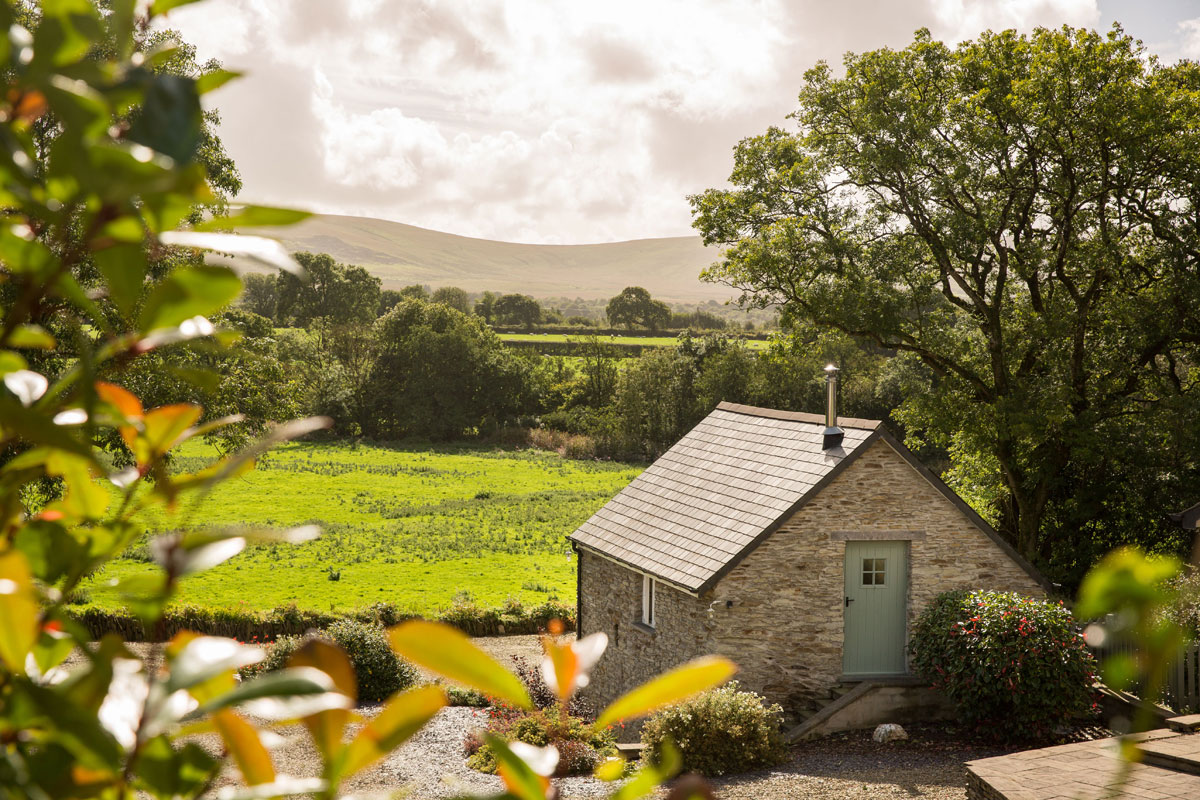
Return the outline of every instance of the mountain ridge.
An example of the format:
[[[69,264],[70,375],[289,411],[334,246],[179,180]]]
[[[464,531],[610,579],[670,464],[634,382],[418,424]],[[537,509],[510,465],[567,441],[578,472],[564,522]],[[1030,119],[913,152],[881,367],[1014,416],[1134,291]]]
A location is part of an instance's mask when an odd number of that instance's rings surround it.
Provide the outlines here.
[[[630,285],[643,286],[657,298],[675,302],[725,301],[736,294],[730,287],[700,281],[699,273],[720,256],[717,248],[705,248],[699,237],[666,237],[591,244],[525,244],[468,237],[375,218],[321,214],[293,226],[265,229],[260,232],[278,238],[290,252],[325,252],[341,262],[362,266],[382,280],[385,289],[420,283],[435,287],[453,285],[469,291],[517,292],[542,297],[608,298]]]

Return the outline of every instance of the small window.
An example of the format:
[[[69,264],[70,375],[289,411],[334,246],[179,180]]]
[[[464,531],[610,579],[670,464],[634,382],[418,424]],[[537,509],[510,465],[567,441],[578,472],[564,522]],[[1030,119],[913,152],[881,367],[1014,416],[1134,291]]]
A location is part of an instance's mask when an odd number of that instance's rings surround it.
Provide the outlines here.
[[[642,589],[641,622],[645,625],[651,627],[655,626],[656,603],[655,592],[655,580],[648,575],[644,575]]]
[[[864,558],[862,568],[862,586],[882,586],[886,585],[886,559],[882,558]]]

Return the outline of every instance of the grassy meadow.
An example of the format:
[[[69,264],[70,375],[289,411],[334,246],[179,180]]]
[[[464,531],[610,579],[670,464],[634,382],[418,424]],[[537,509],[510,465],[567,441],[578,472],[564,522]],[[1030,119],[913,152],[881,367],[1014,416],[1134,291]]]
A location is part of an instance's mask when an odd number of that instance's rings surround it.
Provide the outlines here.
[[[220,566],[184,580],[178,600],[202,605],[267,609],[285,604],[325,611],[349,609],[386,601],[422,614],[448,607],[459,592],[469,593],[481,605],[498,605],[511,595],[530,605],[553,599],[574,603],[575,564],[565,537],[640,472],[640,467],[620,463],[567,460],[553,453],[464,446],[380,446],[346,443],[293,443],[272,450],[249,474],[222,484],[197,507],[183,506],[174,515],[160,509],[147,516],[147,533],[240,525],[288,527],[317,522],[325,530],[322,538],[300,545],[255,545]],[[121,605],[112,579],[153,571],[144,540],[92,578],[86,587],[94,603],[107,606]],[[183,446],[174,468],[195,471],[215,457],[215,451],[197,442]]]

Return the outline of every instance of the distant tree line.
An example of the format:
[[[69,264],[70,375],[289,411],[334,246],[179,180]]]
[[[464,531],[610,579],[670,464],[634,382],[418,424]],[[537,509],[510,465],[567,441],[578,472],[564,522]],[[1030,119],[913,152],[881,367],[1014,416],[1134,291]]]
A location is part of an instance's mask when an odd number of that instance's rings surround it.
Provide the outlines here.
[[[300,253],[295,256],[308,272],[304,280],[289,274],[247,274],[241,307],[275,322],[278,326],[308,328],[320,317],[350,322],[369,323],[387,313],[405,298],[424,300],[481,318],[487,325],[524,328],[531,331],[540,326],[564,326],[593,327],[607,323],[612,326],[656,332],[667,330],[719,331],[735,327],[754,330],[754,322],[732,323],[719,303],[676,310],[664,302],[653,298],[643,287],[628,287],[608,301],[569,301],[567,308],[570,314],[525,294],[485,292],[473,294],[459,287],[447,286],[434,289],[417,283],[400,289],[383,289],[381,281],[362,267],[339,263],[327,254]]]

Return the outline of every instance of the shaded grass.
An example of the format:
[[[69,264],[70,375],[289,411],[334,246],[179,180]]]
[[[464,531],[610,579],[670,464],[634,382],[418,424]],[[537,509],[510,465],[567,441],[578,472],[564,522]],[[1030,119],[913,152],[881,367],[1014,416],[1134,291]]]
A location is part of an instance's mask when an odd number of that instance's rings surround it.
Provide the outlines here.
[[[511,595],[530,606],[551,599],[574,603],[576,569],[565,537],[641,471],[639,467],[617,463],[568,460],[544,451],[508,451],[472,446],[384,446],[346,443],[290,443],[271,452],[247,475],[221,485],[196,508],[184,507],[172,516],[159,509],[146,516],[147,536],[88,583],[94,602],[107,607],[121,604],[111,579],[155,571],[145,544],[150,535],[166,531],[241,525],[287,527],[316,522],[326,531],[319,540],[300,545],[252,545],[235,559],[184,581],[178,600],[205,605],[265,609],[289,603],[325,611],[389,602],[417,613],[433,613],[468,595],[481,605],[498,605]],[[193,471],[207,464],[216,453],[202,444],[187,443],[174,463],[176,471]]]

